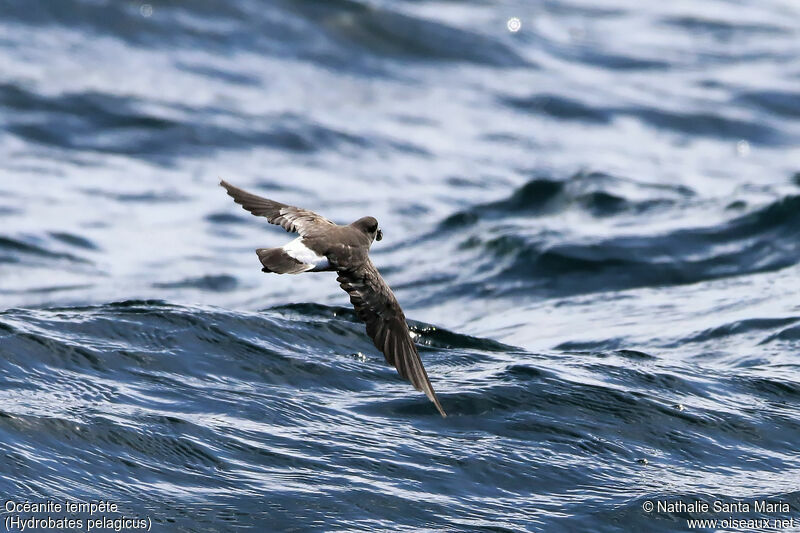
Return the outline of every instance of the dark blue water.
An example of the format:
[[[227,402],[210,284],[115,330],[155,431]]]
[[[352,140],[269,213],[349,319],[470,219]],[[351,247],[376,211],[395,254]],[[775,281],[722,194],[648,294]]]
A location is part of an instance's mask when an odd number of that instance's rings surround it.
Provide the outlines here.
[[[687,531],[689,518],[790,519],[795,525],[771,529],[800,532],[800,5],[791,0],[681,2],[573,1],[204,1],[0,0],[0,501],[111,501],[128,516],[149,518],[153,531],[440,531]],[[217,185],[220,178],[276,200],[309,208],[343,224],[367,214],[378,217],[385,236],[371,254],[403,305],[447,419],[382,361],[331,274],[263,275],[253,249],[285,244],[292,237],[239,209]],[[750,511],[643,511],[646,502],[750,502]],[[789,511],[754,511],[753,502],[767,499],[789,505]],[[523,24],[515,34],[505,26],[512,16]]]

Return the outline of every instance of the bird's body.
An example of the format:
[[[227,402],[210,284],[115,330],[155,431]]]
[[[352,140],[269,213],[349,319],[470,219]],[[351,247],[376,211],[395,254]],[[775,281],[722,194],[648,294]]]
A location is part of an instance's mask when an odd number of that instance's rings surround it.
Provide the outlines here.
[[[336,271],[339,284],[347,292],[359,318],[366,323],[367,332],[388,363],[394,366],[402,377],[410,381],[416,389],[425,392],[442,416],[446,415],[437,398],[412,339],[402,310],[389,286],[383,279],[369,257],[369,248],[374,240],[381,240],[382,233],[375,218],[367,216],[347,225],[338,225],[313,212],[257,196],[222,181],[222,185],[233,199],[254,215],[266,217],[269,222],[281,226],[288,231],[300,233],[299,237],[279,248],[262,248],[256,250],[264,272],[283,274],[297,274],[305,272]]]

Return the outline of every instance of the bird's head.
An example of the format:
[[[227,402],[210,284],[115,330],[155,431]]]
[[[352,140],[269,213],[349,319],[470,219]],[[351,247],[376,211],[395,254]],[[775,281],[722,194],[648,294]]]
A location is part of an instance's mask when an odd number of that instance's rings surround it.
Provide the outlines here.
[[[371,240],[376,240],[380,241],[383,237],[382,232],[378,225],[378,221],[374,217],[368,216],[355,221],[352,225],[360,230],[370,237],[371,237]]]

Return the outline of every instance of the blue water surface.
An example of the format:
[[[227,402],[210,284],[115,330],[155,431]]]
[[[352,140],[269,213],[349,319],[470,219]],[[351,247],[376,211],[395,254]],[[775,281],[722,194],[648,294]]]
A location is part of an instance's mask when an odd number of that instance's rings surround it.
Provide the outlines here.
[[[626,1],[204,0],[198,1],[0,0],[0,501],[110,501],[120,508],[114,516],[146,517],[154,531],[689,531],[689,519],[791,519],[800,532],[800,6],[795,0]],[[405,309],[419,349],[448,418],[384,364],[331,273],[280,276],[263,274],[253,249],[281,245],[293,237],[242,210],[217,185],[220,177],[263,196],[312,209],[341,224],[372,214],[385,233],[371,255]],[[749,511],[647,510],[650,502],[750,502]],[[751,504],[764,500],[785,503],[790,510],[756,512]],[[20,515],[3,507],[0,519]],[[722,524],[704,530],[742,530]]]

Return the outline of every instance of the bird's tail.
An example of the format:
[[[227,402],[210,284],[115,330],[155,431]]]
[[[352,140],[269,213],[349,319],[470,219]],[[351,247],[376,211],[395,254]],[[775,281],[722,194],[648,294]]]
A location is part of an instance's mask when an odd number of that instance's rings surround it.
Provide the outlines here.
[[[315,265],[304,263],[291,256],[282,248],[263,248],[255,250],[263,266],[262,271],[283,274],[296,274],[308,271],[313,269]]]

